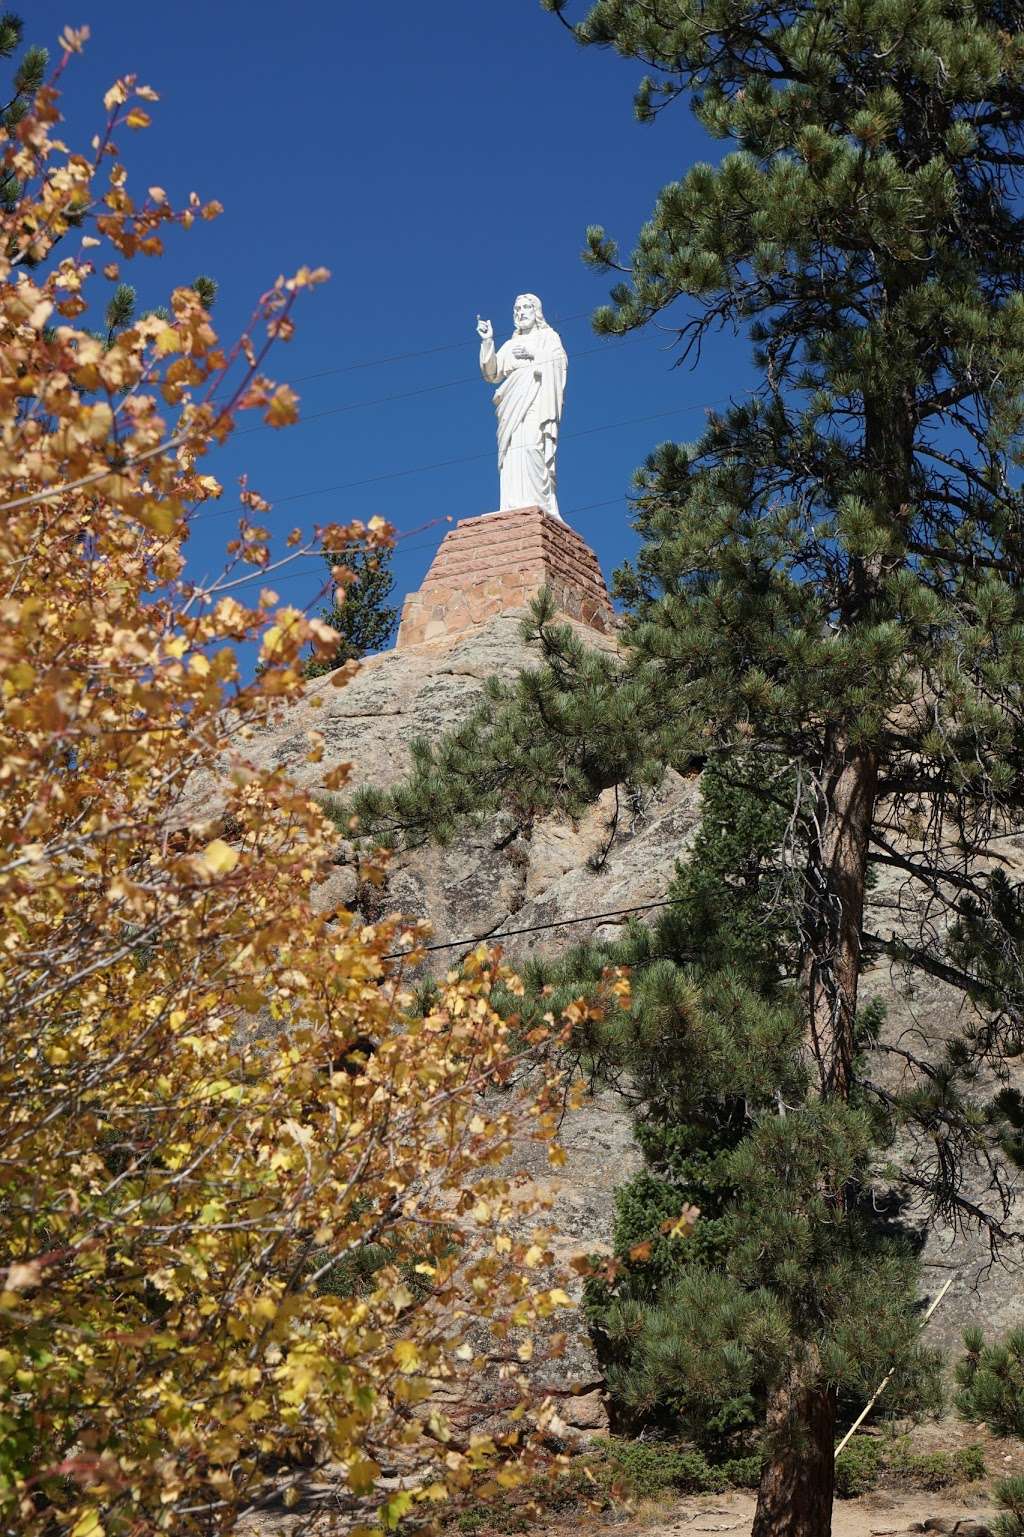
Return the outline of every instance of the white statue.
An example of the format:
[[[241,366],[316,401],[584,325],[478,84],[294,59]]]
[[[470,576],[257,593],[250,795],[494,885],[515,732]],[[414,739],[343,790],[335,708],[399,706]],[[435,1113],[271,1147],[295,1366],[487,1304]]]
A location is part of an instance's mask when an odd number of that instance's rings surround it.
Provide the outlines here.
[[[493,398],[496,411],[501,510],[538,506],[561,522],[556,493],[556,448],[567,374],[567,358],[558,334],[544,320],[541,303],[534,294],[522,294],[516,299],[514,309],[515,334],[496,352],[491,321],[477,318],[477,332],[481,339],[480,366],[484,381],[499,384]]]

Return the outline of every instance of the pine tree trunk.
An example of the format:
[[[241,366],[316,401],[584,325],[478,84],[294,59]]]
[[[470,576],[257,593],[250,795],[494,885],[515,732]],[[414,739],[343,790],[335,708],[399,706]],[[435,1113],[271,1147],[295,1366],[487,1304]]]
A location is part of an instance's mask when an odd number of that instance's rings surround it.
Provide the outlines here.
[[[803,981],[807,1010],[809,1045],[818,1073],[821,1095],[846,1099],[850,1088],[869,845],[878,785],[878,756],[865,749],[849,749],[839,734],[830,739],[819,792],[816,817],[817,833],[808,864],[808,897],[805,914]]]
[[[794,1373],[775,1393],[769,1403],[766,1428],[769,1453],[761,1475],[751,1537],[830,1537],[834,1489],[835,1396],[831,1391],[806,1386],[800,1374]]]

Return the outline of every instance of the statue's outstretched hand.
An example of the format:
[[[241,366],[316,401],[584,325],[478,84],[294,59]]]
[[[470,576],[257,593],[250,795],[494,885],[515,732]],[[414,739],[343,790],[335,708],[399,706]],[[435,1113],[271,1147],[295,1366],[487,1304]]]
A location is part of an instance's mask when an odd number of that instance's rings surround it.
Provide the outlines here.
[[[477,332],[482,341],[486,341],[493,340],[493,327],[490,320],[483,320],[478,314],[477,319]]]

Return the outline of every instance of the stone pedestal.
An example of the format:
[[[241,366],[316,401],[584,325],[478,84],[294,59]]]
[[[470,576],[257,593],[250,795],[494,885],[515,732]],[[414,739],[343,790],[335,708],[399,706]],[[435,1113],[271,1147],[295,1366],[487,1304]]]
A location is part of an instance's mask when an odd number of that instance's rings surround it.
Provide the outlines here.
[[[546,585],[553,593],[559,612],[606,634],[615,628],[613,610],[596,556],[580,535],[536,506],[463,519],[446,535],[419,591],[409,594],[404,603],[396,649],[451,640],[479,626],[500,612],[524,606]]]

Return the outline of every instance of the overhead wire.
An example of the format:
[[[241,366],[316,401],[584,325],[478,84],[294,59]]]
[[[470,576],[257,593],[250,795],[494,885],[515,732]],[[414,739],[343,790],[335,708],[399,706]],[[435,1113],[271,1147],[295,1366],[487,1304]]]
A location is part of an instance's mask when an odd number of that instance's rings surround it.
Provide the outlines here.
[[[629,907],[547,922],[499,932],[492,932],[477,936],[470,936],[455,940],[422,945],[414,944],[407,950],[386,953],[381,959],[407,959],[412,953],[432,953],[448,949],[473,948],[480,944],[495,942],[507,938],[569,926],[575,924],[625,916],[680,904],[677,899],[662,899]]]
[[[459,340],[418,350],[372,358],[292,377],[282,382],[292,385],[332,376],[365,370],[371,368],[419,359],[465,348],[467,344],[466,337]],[[589,309],[566,316],[551,316],[548,323],[556,327],[565,325],[591,316],[593,311]]]
[[[382,397],[344,402],[300,417],[291,426],[298,427],[331,416],[359,409],[368,408],[399,402],[471,384],[479,384],[480,374],[476,373],[456,379],[419,387],[412,390],[393,393]],[[611,345],[601,345],[568,354],[571,360],[602,354],[611,356],[635,338],[625,338]],[[234,436],[239,437],[262,431],[274,430],[268,422],[260,422],[244,428],[236,429]]]
[[[580,506],[563,509],[565,517],[577,517],[582,513],[622,504],[625,495],[620,495]],[[309,581],[313,573],[307,566],[273,578],[275,587],[285,582],[301,579]],[[410,546],[403,545],[400,552],[403,556],[429,549],[436,549],[436,540],[426,540],[418,544]],[[328,551],[320,550],[303,557],[318,566]]]
[[[312,497],[346,490],[359,489],[395,479],[493,458],[493,449],[483,452],[405,468],[351,481],[272,498],[273,507]],[[705,410],[728,401],[733,397],[722,397],[710,402],[687,402],[659,412],[637,417],[623,419],[560,435],[560,442],[672,417],[691,410]],[[229,509],[201,510],[193,515],[192,521],[207,521],[236,514],[240,516],[245,514],[246,508],[238,506]]]
[[[287,581],[310,581],[314,573],[307,565],[278,576],[276,572],[267,573],[262,569],[252,571],[251,581],[272,581],[275,587],[281,587]],[[566,518],[578,518],[581,512],[594,512],[600,507],[619,507],[624,498],[620,496],[607,496],[605,501],[588,501],[580,507],[565,507]],[[420,550],[431,550],[438,549],[434,539],[424,539],[422,544],[403,544],[400,551],[401,555],[414,555]],[[318,566],[328,551],[324,550],[313,550],[309,555],[299,556]],[[325,580],[320,589],[324,592],[332,584]],[[443,523],[443,518],[435,518],[435,523]],[[412,528],[411,533],[421,532]]]
[[[381,958],[385,960],[407,959],[411,953],[435,953],[451,949],[474,948],[478,945],[579,924],[617,918],[677,905],[671,898],[491,933],[424,945],[415,945],[409,950],[389,952]],[[356,362],[289,378],[286,382],[291,385],[464,349],[468,343],[462,339],[455,342]],[[321,488],[274,498],[274,505],[341,490],[355,489],[382,481],[483,460],[491,457],[490,451]],[[301,418],[297,425],[362,408],[372,408],[478,382],[475,374],[375,399],[342,403]],[[565,434],[563,438],[574,438],[662,419],[678,413],[729,402],[729,396],[710,402],[690,402],[662,412]],[[620,503],[622,496],[615,497],[565,510],[571,516]],[[618,347],[602,345],[569,354],[574,358],[618,351]],[[589,316],[593,312],[586,310],[568,316],[552,318],[555,325],[564,325]],[[246,509],[239,507],[195,515],[210,518],[243,513]],[[308,579],[309,573],[301,570],[276,579],[278,583],[300,577]],[[406,554],[432,547],[433,540],[406,549]],[[238,430],[236,437],[262,429],[266,424]]]
[[[492,450],[381,473],[361,479],[274,497],[270,508],[300,500],[380,484],[390,480],[483,461],[492,456]],[[475,374],[377,398],[344,402],[301,418],[295,426],[362,408],[372,408],[477,382],[479,375]],[[296,383],[466,348],[467,342],[462,340],[429,348],[365,360],[292,378],[289,382]],[[562,434],[563,441],[663,419],[693,410],[705,410],[730,401],[732,397],[722,397],[709,402],[684,402],[667,410]],[[245,515],[246,509],[240,505],[225,509],[203,508],[192,513],[191,522]],[[565,510],[571,516],[620,503],[623,497],[618,496]],[[624,338],[616,345],[602,345],[569,354],[574,358],[613,353],[630,338]],[[308,571],[296,570],[275,577],[278,584],[309,576]],[[559,326],[588,316],[592,313],[588,310],[554,320]],[[408,548],[403,553],[412,553],[432,547],[432,540]],[[265,429],[266,423],[239,430],[238,436]]]

